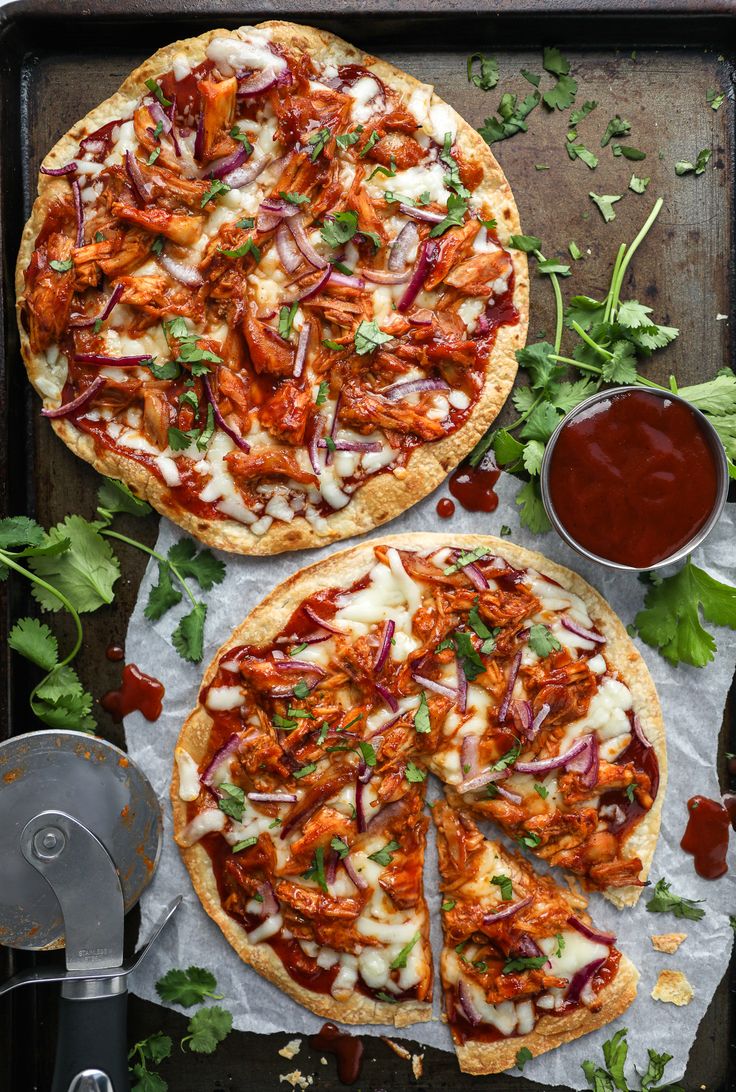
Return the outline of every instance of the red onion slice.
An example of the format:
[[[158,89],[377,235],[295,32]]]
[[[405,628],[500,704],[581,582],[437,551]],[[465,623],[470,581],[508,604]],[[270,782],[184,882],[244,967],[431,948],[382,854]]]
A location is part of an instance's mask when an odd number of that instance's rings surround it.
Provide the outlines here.
[[[334,443],[338,425],[338,420],[342,391],[340,391],[337,396],[334,409],[333,416],[330,428],[330,437]],[[331,465],[333,458],[333,449],[328,449],[325,460],[325,465],[327,466]]]
[[[261,915],[262,918],[274,917],[279,911],[279,906],[272,885],[267,881],[259,886],[258,893],[262,896]]]
[[[254,95],[270,89],[279,82],[279,77],[275,70],[269,66],[260,70],[257,70],[244,79],[242,73],[235,73],[238,81],[237,97],[246,97]]]
[[[552,709],[547,703],[543,703],[540,707],[531,724],[530,739],[535,739],[540,729],[542,724]]]
[[[478,736],[474,735],[468,735],[463,738],[460,757],[461,771],[465,777],[473,777],[477,775],[479,745],[480,741]]]
[[[395,713],[399,710],[399,705],[397,700],[381,683],[374,683],[375,690],[390,710]]]
[[[79,353],[74,356],[74,362],[102,367],[119,367],[123,368],[140,367],[145,366],[152,361],[152,357],[144,355],[138,356],[129,356],[116,358],[104,355],[91,353]]]
[[[239,448],[247,453],[250,451],[250,446],[243,437],[227,424],[215,400],[210,381],[209,376],[203,375],[203,383],[208,401],[212,407],[214,417],[217,425],[235,444]]]
[[[409,221],[399,233],[393,242],[387,264],[388,270],[392,272],[399,272],[403,271],[408,261],[408,254],[419,243],[419,232],[415,223]]]
[[[522,653],[520,649],[517,653],[512,663],[503,700],[499,712],[498,717],[499,723],[503,724],[506,720],[515,684],[521,663]]]
[[[593,961],[574,974],[571,980],[566,996],[566,1000],[570,1002],[575,1002],[579,1001],[585,988],[593,979],[598,971],[602,968],[606,961],[605,957]]]
[[[326,675],[326,670],[316,663],[294,659],[285,659],[277,664],[278,668],[285,671],[296,671],[308,673],[323,677]]]
[[[339,634],[345,634],[344,630],[321,618],[307,602],[302,608],[304,612],[315,624],[332,633]]]
[[[454,702],[457,700],[458,694],[457,690],[450,687],[439,682],[418,674],[413,674],[413,678],[416,683],[424,689],[428,690],[448,698]]]
[[[488,582],[479,568],[473,563],[469,563],[463,566],[463,570],[468,577],[475,588],[480,591],[487,590],[489,586]]]
[[[369,453],[382,451],[382,444],[378,441],[355,441],[333,440],[334,451],[360,452]],[[321,438],[317,443],[318,448],[328,448],[327,440]]]
[[[248,152],[243,143],[240,143],[238,148],[234,153],[216,160],[207,166],[207,176],[221,180],[226,179],[229,174],[241,166],[248,157]]]
[[[496,790],[499,796],[500,796],[512,803],[518,805],[522,803],[523,797],[519,794],[506,789],[502,784],[498,783],[496,786]]]
[[[599,749],[597,737],[593,733],[587,737],[588,747],[566,765],[568,769],[580,774],[583,785],[592,789],[597,782],[599,767]]]
[[[40,173],[50,176],[56,177],[74,173],[78,170],[75,162],[71,162],[59,168],[48,168],[42,165],[40,168]]]
[[[409,279],[410,273],[408,269],[402,272],[392,272],[379,270],[365,269],[360,269],[360,276],[366,281],[383,285],[394,285],[403,283]]]
[[[400,203],[399,206],[399,211],[412,219],[435,224],[440,223],[446,219],[446,215],[428,210]]]
[[[465,713],[467,706],[467,695],[468,687],[467,678],[462,668],[460,661],[456,660],[457,680],[457,704],[459,712]]]
[[[194,267],[184,262],[175,259],[168,254],[164,248],[161,252],[158,258],[160,264],[170,276],[179,282],[188,287],[196,288],[201,286],[204,282],[202,277]]]
[[[483,914],[483,925],[491,925],[515,915],[521,910],[532,903],[532,896],[528,896],[518,901],[490,914]]]
[[[637,713],[633,713],[631,720],[633,734],[645,748],[649,749],[653,746],[646,737],[643,730],[640,719]]]
[[[171,131],[173,127],[172,120],[170,116],[156,99],[152,99],[147,105],[148,111],[151,117],[156,124],[161,124],[163,132],[168,135]]]
[[[303,372],[305,363],[311,329],[310,324],[306,321],[302,327],[299,336],[295,358],[293,373],[294,378],[300,378]]]
[[[286,272],[293,273],[301,263],[303,259],[301,252],[297,247],[293,237],[286,224],[280,223],[275,235],[275,241],[277,250],[281,264]]]
[[[507,779],[511,772],[508,768],[500,771],[487,770],[471,778],[462,781],[458,786],[458,791],[461,793],[475,792],[482,788],[488,784]]]
[[[230,736],[224,745],[218,749],[210,762],[201,776],[201,780],[204,785],[208,787],[212,787],[212,779],[217,768],[224,760],[232,755],[239,749],[240,741],[240,737],[237,733]]]
[[[254,181],[273,161],[270,157],[265,156],[257,160],[253,158],[245,165],[232,170],[227,176],[226,181],[228,186],[232,189],[237,189],[242,188]]]
[[[426,240],[422,246],[419,254],[419,258],[410,281],[398,305],[398,311],[403,314],[413,304],[434,264],[438,250],[435,244],[430,240]]]
[[[125,154],[125,165],[127,174],[134,192],[135,196],[140,203],[145,205],[150,202],[152,195],[152,188],[145,180],[142,173],[137,159],[132,152],[128,150]]]
[[[98,322],[104,322],[109,316],[123,294],[124,288],[124,284],[117,284],[114,288],[105,305],[101,313],[95,318],[88,318],[84,316],[73,316],[69,323],[70,327],[81,329],[92,327]]]
[[[590,736],[584,736],[578,740],[564,753],[548,759],[530,762],[516,762],[514,766],[514,772],[532,774],[545,773],[555,769],[567,766],[569,762],[584,751],[588,750],[590,746]]]
[[[317,413],[310,420],[307,425],[306,444],[310,462],[315,474],[319,477],[322,469],[320,464],[318,452],[318,442],[324,427],[324,420],[321,414]]]
[[[81,408],[92,399],[97,390],[104,385],[106,381],[104,377],[98,375],[84,391],[72,400],[54,409],[41,409],[41,415],[48,418],[61,418],[67,416]]]
[[[360,277],[356,276],[343,274],[336,270],[333,265],[331,268],[331,283],[338,286],[360,289],[365,289],[365,282]]]
[[[525,700],[512,700],[509,707],[516,729],[529,739],[533,721],[531,703]]]
[[[204,144],[204,119],[203,112],[200,112],[198,119],[194,145],[194,158],[199,161],[203,158]]]
[[[465,1019],[473,1026],[480,1024],[482,1019],[475,1006],[472,1000],[469,989],[464,981],[460,979],[457,986],[457,998],[460,1010]]]
[[[607,639],[597,632],[584,627],[566,615],[562,615],[560,621],[563,627],[581,637],[595,643],[605,644]]]
[[[76,246],[81,248],[84,244],[84,215],[81,194],[80,184],[78,179],[74,179],[71,184],[75,208],[76,224],[77,233],[76,234]]]
[[[415,393],[422,393],[432,391],[449,391],[450,387],[447,383],[439,379],[426,378],[396,383],[384,389],[381,394],[391,402],[395,402]]]
[[[287,222],[290,230],[299,249],[308,262],[316,268],[322,269],[330,265],[315,249],[312,245],[307,235],[303,220],[301,216],[291,217]]]
[[[364,806],[363,795],[365,784],[358,775],[356,779],[355,797],[356,825],[358,833],[364,833],[367,829]]]
[[[312,284],[295,296],[292,302],[300,301],[305,302],[315,296],[326,286],[332,275],[332,267],[327,266]],[[300,255],[300,263],[301,261],[301,253]]]
[[[376,673],[381,671],[388,657],[395,630],[395,621],[392,619],[388,619],[385,624],[383,630],[381,643],[374,661],[374,669]]]
[[[295,803],[298,795],[289,793],[275,793],[249,792],[246,797],[253,802],[276,803]]]
[[[369,887],[367,881],[357,872],[348,855],[342,861],[343,866],[348,876],[358,890],[365,890]]]

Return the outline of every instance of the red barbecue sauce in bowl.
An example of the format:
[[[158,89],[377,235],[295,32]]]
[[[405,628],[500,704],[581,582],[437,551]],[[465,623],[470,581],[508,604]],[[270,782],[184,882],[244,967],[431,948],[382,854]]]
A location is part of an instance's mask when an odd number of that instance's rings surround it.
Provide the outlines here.
[[[572,543],[594,557],[637,569],[646,569],[673,557],[694,540],[719,505],[721,487],[717,453],[705,419],[682,400],[657,392],[629,388],[608,394],[571,413],[552,442],[546,474],[547,502],[550,516]]]

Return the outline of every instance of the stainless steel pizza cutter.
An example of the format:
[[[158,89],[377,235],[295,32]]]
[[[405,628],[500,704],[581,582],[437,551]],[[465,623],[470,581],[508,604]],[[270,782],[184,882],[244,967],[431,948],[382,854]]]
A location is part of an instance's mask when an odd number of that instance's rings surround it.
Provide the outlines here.
[[[51,1092],[129,1092],[126,1025],[127,977],[143,959],[180,903],[178,898],[169,907],[146,948],[132,962],[123,960],[123,920],[154,874],[161,848],[162,820],[159,803],[147,779],[124,752],[105,741],[76,731],[38,731],[12,738],[0,746],[0,944],[32,950],[66,947],[66,967],[41,967],[19,973],[0,986],[0,995],[26,984],[61,982],[60,1018],[54,1079]]]

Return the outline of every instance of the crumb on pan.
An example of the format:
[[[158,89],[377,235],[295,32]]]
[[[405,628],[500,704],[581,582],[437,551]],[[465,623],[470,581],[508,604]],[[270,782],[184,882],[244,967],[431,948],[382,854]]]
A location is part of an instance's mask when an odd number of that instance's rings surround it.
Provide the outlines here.
[[[381,1036],[382,1040],[393,1050],[396,1055],[404,1060],[409,1060],[411,1057],[411,1052],[404,1047],[393,1040],[386,1036]]]
[[[304,1090],[313,1084],[313,1077],[304,1075],[297,1069],[288,1074],[281,1074],[278,1081],[288,1083],[294,1089],[298,1088]]]
[[[412,1071],[415,1079],[419,1080],[423,1075],[423,1063],[424,1053],[420,1054],[413,1054],[411,1058]]]
[[[668,934],[652,935],[651,942],[655,950],[668,954],[672,954],[676,952],[687,937],[686,933],[672,933]]]
[[[664,970],[660,974],[651,995],[653,999],[679,1006],[685,1006],[692,1001],[694,994],[693,988],[682,971]]]
[[[301,1045],[301,1039],[297,1038],[291,1040],[283,1047],[277,1053],[288,1060],[291,1060],[299,1053]]]

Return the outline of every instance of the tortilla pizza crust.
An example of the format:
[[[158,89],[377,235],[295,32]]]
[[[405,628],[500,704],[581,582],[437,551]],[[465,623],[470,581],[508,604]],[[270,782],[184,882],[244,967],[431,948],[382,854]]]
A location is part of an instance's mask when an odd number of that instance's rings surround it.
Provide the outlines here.
[[[526,343],[529,309],[529,278],[526,254],[517,250],[509,251],[515,274],[514,303],[520,316],[517,325],[500,327],[487,363],[484,388],[466,423],[442,440],[415,448],[398,477],[388,471],[367,478],[346,507],[325,517],[329,529],[321,534],[302,516],[296,516],[290,524],[275,520],[263,536],[254,535],[248,526],[225,516],[214,518],[192,515],[173,500],[170,489],[141,464],[110,449],[97,450],[92,437],[79,431],[65,418],[51,420],[54,431],[74,453],[92,465],[100,473],[123,480],[135,494],[208,546],[236,553],[262,555],[321,546],[365,532],[392,519],[434,490],[473,447],[492,424],[511,391],[517,371],[515,352]],[[132,72],[114,95],[88,113],[61,138],[44,159],[43,165],[51,169],[65,164],[74,154],[81,139],[127,110],[147,89],[144,81],[170,68],[176,54],[183,54],[195,65],[204,59],[206,48],[213,37],[233,35],[231,30],[217,29],[163,47]],[[21,300],[25,289],[24,274],[53,196],[66,192],[67,181],[63,178],[39,174],[38,195],[23,233],[16,268],[16,304],[21,351],[31,382],[49,409],[59,405],[67,364],[50,366],[44,353],[33,353],[21,320]],[[361,64],[376,73],[385,83],[406,94],[428,87],[409,74],[354,47],[328,31],[276,20],[257,24],[258,29],[269,29],[275,42],[304,50],[319,61]],[[518,211],[510,187],[496,159],[478,132],[453,110],[458,123],[457,142],[468,162],[481,162],[485,177],[474,193],[484,200],[493,199],[498,221],[497,233],[502,244],[521,229]],[[445,104],[432,90],[429,105]]]
[[[639,973],[629,959],[622,953],[616,975],[613,980],[596,995],[595,1010],[582,1006],[565,1015],[559,1016],[543,1015],[530,1033],[489,1042],[468,1040],[463,1044],[454,1044],[461,1071],[474,1075],[483,1075],[501,1072],[515,1066],[517,1052],[526,1047],[534,1057],[581,1037],[610,1023],[626,1011],[636,997]]]
[[[330,586],[348,586],[363,575],[374,559],[373,548],[379,543],[399,548],[431,551],[449,543],[464,549],[485,546],[497,552],[518,567],[533,567],[583,598],[595,624],[607,637],[606,655],[611,666],[619,670],[633,694],[645,733],[655,748],[660,770],[660,785],[655,804],[636,830],[646,827],[645,834],[635,842],[647,876],[658,834],[662,801],[666,787],[667,767],[664,727],[656,691],[643,660],[626,633],[625,628],[603,597],[577,574],[538,553],[491,536],[424,533],[407,533],[368,540],[301,569],[271,591],[233,632],[216,653],[204,674],[202,686],[208,686],[216,675],[220,659],[231,649],[244,644],[264,644],[278,634],[298,605],[315,592]],[[203,908],[219,927],[241,958],[312,1011],[346,1023],[385,1023],[403,1026],[431,1018],[431,1005],[416,1002],[397,1005],[373,1002],[356,994],[348,1004],[303,989],[292,980],[270,948],[265,955],[259,945],[249,944],[245,930],[226,913],[221,905],[212,863],[205,849],[197,844],[179,849]],[[608,997],[605,1016],[585,1011],[585,1019],[543,1017],[528,1040],[536,1036],[536,1053],[545,1039],[555,1046],[553,1028],[569,1028],[562,1043],[612,1020],[610,1005],[620,1006],[620,1013],[633,1001],[638,974],[623,956],[618,975],[600,996]],[[176,747],[185,749],[198,765],[205,759],[212,720],[202,704],[198,703],[183,725]],[[178,798],[179,770],[174,761],[171,795],[175,835],[179,838],[187,822],[187,804]],[[642,888],[631,887],[602,892],[619,907],[634,905]],[[472,1059],[478,1050],[499,1049],[500,1044],[470,1044],[464,1049],[467,1065],[486,1064]],[[551,1023],[549,1031],[538,1029],[548,1019]],[[495,1070],[466,1069],[470,1072],[490,1072]],[[508,1068],[512,1061],[496,1067]]]

